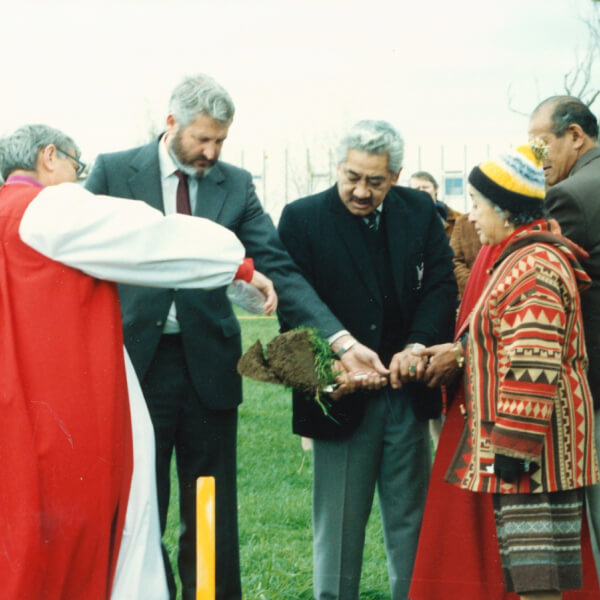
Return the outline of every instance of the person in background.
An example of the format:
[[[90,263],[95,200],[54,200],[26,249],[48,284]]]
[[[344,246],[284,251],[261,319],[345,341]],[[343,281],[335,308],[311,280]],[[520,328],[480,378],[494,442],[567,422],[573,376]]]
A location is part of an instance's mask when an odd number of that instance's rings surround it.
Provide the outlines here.
[[[529,124],[529,134],[531,142],[542,158],[547,189],[546,207],[550,215],[557,220],[564,234],[585,249],[589,255],[582,263],[592,281],[590,289],[582,293],[582,306],[586,344],[590,361],[588,377],[596,412],[596,422],[600,424],[600,147],[598,143],[598,119],[579,98],[568,96],[553,96],[540,103],[533,112]],[[596,566],[600,571],[600,485],[586,488],[591,529],[595,543]],[[597,436],[596,444],[598,449],[600,441]],[[599,426],[595,431],[598,437],[600,430]]]
[[[423,171],[419,171],[412,174],[409,180],[409,187],[423,191],[429,194],[435,204],[436,208],[443,223],[448,238],[451,238],[456,220],[462,213],[453,209],[442,201],[438,199],[438,191],[439,187],[437,181],[429,172]]]
[[[415,189],[426,192],[433,200],[446,233],[451,240],[454,230],[456,219],[460,217],[461,213],[452,209],[444,203],[438,200],[438,191],[439,187],[435,178],[428,171],[419,171],[412,174],[409,180],[409,186]],[[434,451],[438,445],[444,418],[443,414],[438,417],[429,421],[429,432]],[[461,292],[459,287],[459,297]]]
[[[75,183],[84,166],[74,140],[57,130],[42,124],[24,126],[0,140],[0,174],[5,181],[0,190],[0,279],[2,283],[0,375],[4,424],[0,441],[3,478],[0,506],[3,550],[0,554],[0,576],[3,598],[24,599],[165,600],[168,594],[160,547],[152,427],[138,382],[124,347],[116,282],[187,289],[226,286],[237,273],[267,294],[270,310],[277,308],[272,283],[244,259],[244,248],[232,232],[209,221],[176,215],[168,217],[142,203],[106,197],[100,200]]]
[[[469,219],[469,213],[461,215],[456,219],[450,240],[450,245],[454,253],[453,260],[455,266],[454,271],[457,281],[459,293],[459,299],[462,298],[469,275],[471,269],[474,263],[481,246],[481,244],[473,223]]]
[[[122,310],[125,343],[141,383],[155,429],[157,445],[157,474],[161,528],[164,533],[170,496],[170,463],[174,452],[178,474],[181,523],[178,560],[183,600],[196,599],[196,479],[200,476],[215,476],[216,493],[216,600],[241,600],[237,509],[236,458],[238,407],[242,400],[242,383],[235,367],[241,354],[241,330],[224,286],[209,291],[180,289],[152,289],[123,284],[119,288]],[[95,193],[142,200],[165,214],[181,213],[208,218],[234,231],[259,268],[273,280],[279,297],[280,312],[291,326],[315,327],[330,343],[333,351],[340,353],[343,366],[349,373],[366,374],[361,384],[374,386],[387,371],[375,353],[355,340],[309,286],[281,244],[272,220],[262,209],[250,173],[218,159],[234,117],[235,107],[227,91],[212,78],[202,74],[185,77],[174,89],[170,99],[165,132],[149,144],[129,150],[98,156],[85,186]],[[172,600],[177,592],[166,550],[164,554]]]
[[[448,240],[434,206],[425,195],[409,188],[396,186],[403,160],[403,137],[386,121],[367,120],[356,123],[341,140],[337,153],[337,183],[328,190],[287,204],[280,217],[279,234],[294,261],[324,302],[358,340],[375,349],[389,368],[392,387],[349,395],[331,404],[331,418],[327,417],[313,399],[296,390],[293,395],[293,432],[313,438],[314,454],[313,522],[314,540],[314,597],[318,600],[358,600],[365,531],[376,487],[382,514],[392,600],[406,600],[428,480],[431,456],[425,420],[440,413],[440,392],[413,382],[425,367],[425,359],[416,359],[415,350],[450,338],[456,300],[456,289]],[[282,325],[289,327],[283,314]]]

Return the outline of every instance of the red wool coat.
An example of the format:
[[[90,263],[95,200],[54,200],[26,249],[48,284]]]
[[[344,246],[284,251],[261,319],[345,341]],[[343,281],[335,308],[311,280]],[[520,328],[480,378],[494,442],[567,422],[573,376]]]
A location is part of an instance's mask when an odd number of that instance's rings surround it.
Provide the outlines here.
[[[587,365],[578,283],[588,284],[589,278],[582,269],[568,241],[540,231],[537,224],[520,233],[507,245],[472,315],[469,331],[465,377],[466,413],[465,433],[448,471],[447,480],[474,492],[513,493],[550,492],[577,488],[598,483],[598,469],[594,444],[592,400],[585,372]],[[531,461],[531,469],[513,484],[504,483],[492,472],[495,452]]]
[[[509,600],[518,600],[518,594],[505,592],[491,496],[487,494],[472,493],[447,483],[443,478],[463,432],[464,420],[459,408],[464,402],[464,388],[460,386],[449,407],[435,457],[409,596],[411,600]],[[485,269],[495,261],[495,251],[501,248],[485,245],[478,256],[463,299],[457,322],[456,339],[464,333],[467,318],[487,280]],[[582,590],[570,590],[563,593],[564,600],[599,600],[600,594],[587,523],[584,516],[581,542],[584,584]]]
[[[132,472],[131,427],[124,365],[120,313],[116,287],[46,258],[22,242],[17,231],[24,211],[40,189],[30,185],[13,184],[0,187],[0,404],[2,412],[0,439],[0,463],[3,469],[0,490],[0,526],[1,534],[0,577],[3,598],[58,600],[67,598],[108,599],[118,553]]]

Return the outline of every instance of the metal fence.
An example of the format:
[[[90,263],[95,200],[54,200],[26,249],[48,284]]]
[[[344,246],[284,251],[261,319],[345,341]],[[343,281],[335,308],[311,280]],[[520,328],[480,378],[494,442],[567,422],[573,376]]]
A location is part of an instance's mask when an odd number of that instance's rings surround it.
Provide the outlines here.
[[[252,173],[257,192],[265,210],[269,213],[276,223],[284,206],[295,199],[318,192],[334,184],[336,180],[336,168],[333,150],[297,149],[284,148],[276,151],[241,151],[236,159],[236,155],[227,155],[222,158],[227,161],[247,169]],[[470,207],[466,179],[472,167],[495,152],[507,149],[509,145],[496,146],[486,143],[470,144],[419,145],[411,152],[406,153],[399,184],[407,185],[411,174],[416,171],[424,170],[430,172],[439,183],[439,197],[452,207],[462,212],[467,212]]]

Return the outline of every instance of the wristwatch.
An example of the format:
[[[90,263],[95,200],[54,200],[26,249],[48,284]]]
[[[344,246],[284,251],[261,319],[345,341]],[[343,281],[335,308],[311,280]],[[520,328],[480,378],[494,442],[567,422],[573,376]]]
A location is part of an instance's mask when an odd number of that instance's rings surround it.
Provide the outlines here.
[[[452,349],[453,353],[454,353],[458,368],[461,369],[464,367],[465,357],[462,353],[461,350],[462,350],[462,346],[460,342],[457,342],[453,344]]]

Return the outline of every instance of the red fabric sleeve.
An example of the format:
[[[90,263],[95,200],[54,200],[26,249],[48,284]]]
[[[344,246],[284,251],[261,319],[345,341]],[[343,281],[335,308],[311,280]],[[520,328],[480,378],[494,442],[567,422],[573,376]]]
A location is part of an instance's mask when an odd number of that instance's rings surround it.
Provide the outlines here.
[[[243,280],[249,283],[252,279],[254,274],[254,263],[252,258],[244,258],[234,277],[234,280]]]

